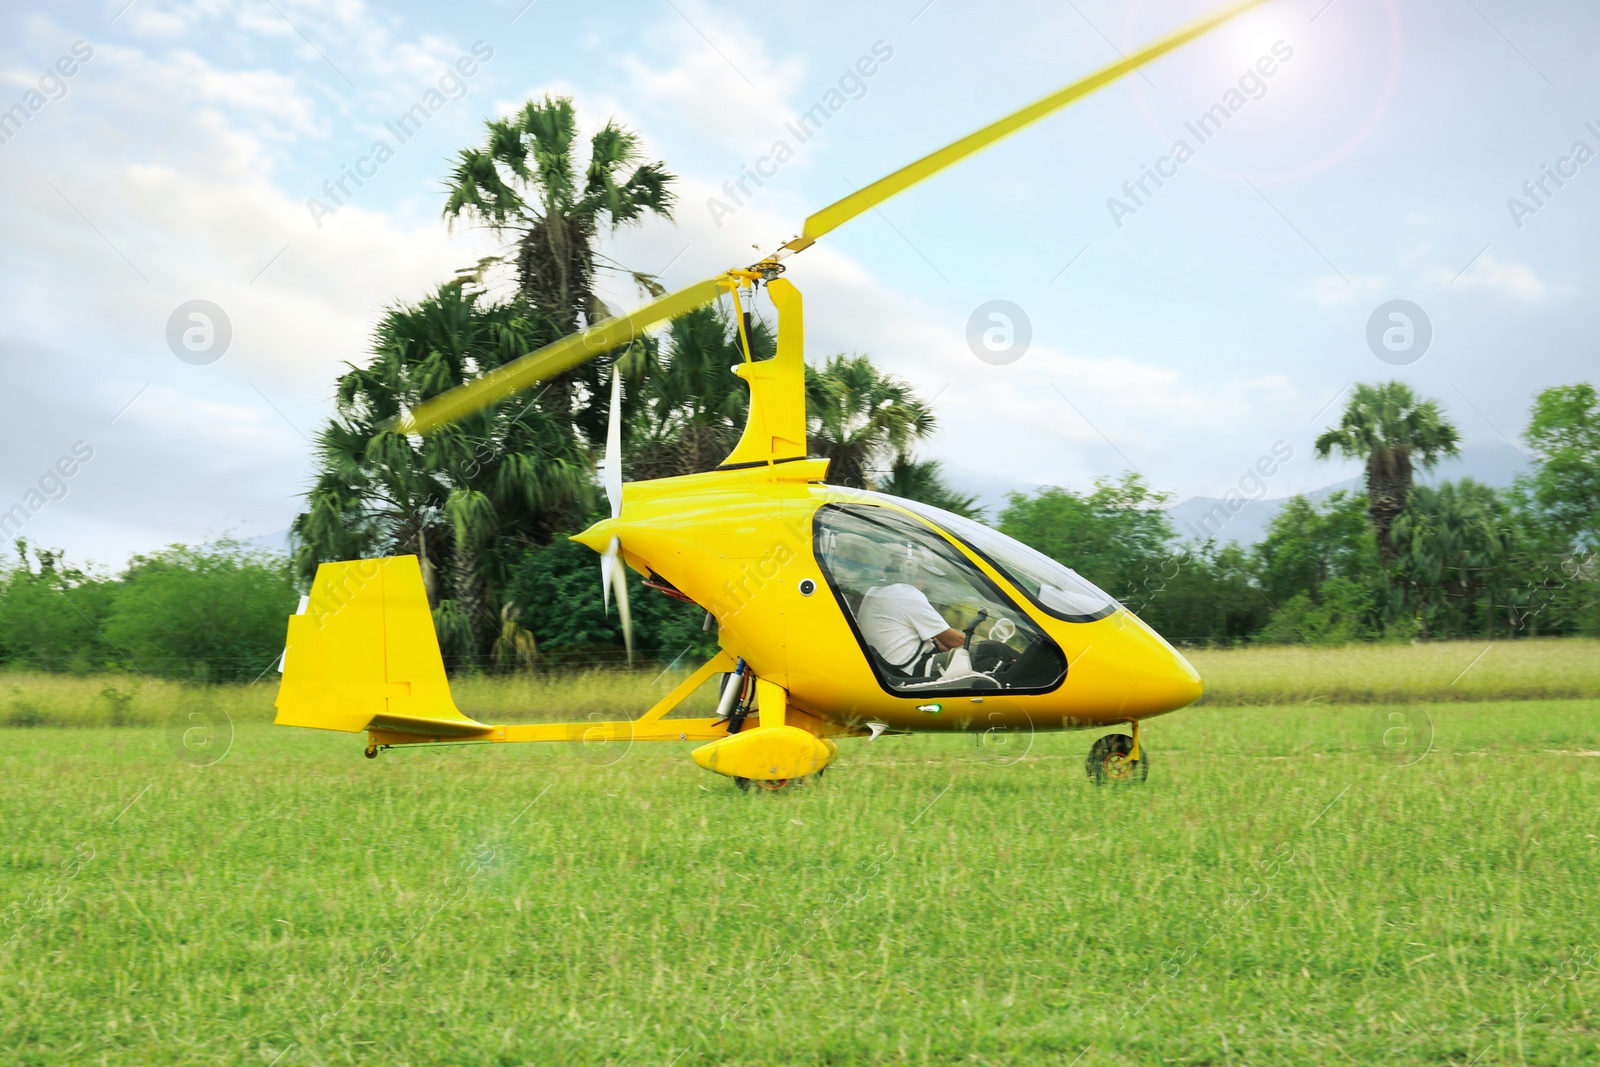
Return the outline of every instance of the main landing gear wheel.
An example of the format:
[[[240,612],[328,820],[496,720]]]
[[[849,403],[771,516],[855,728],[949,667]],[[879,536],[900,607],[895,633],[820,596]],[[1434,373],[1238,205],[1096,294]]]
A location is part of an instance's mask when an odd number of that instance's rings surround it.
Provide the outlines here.
[[[798,788],[808,783],[820,780],[826,768],[812,775],[786,779],[763,780],[735,777],[734,781],[741,791],[748,792],[754,789],[760,792],[775,792]]]
[[[791,779],[762,780],[743,777],[734,777],[734,782],[742,792],[749,792],[753,789],[759,792],[776,792],[787,788],[791,783]]]
[[[1143,782],[1148,777],[1148,749],[1141,745],[1140,759],[1136,761],[1129,759],[1133,744],[1132,737],[1124,734],[1108,734],[1097,739],[1087,756],[1086,767],[1089,778],[1097,785]]]

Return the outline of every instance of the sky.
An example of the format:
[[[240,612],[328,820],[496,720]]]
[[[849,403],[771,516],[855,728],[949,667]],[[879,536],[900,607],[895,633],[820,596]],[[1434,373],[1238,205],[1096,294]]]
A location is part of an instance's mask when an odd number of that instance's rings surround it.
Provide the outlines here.
[[[678,176],[676,215],[607,236],[604,253],[675,288],[752,261],[796,233],[808,213],[1188,22],[1209,5],[1101,0],[995,5],[949,0],[724,8],[687,0],[594,5],[550,1],[372,6],[358,0],[6,4],[0,28],[0,508],[24,505],[21,536],[107,568],[170,543],[267,535],[288,527],[313,476],[311,438],[332,410],[332,385],[346,363],[361,363],[385,307],[416,299],[503,245],[492,233],[443,220],[443,180],[458,149],[481,142],[484,122],[548,93],[572,96],[587,131],[616,118]],[[883,204],[787,262],[805,299],[808,358],[863,351],[932,400],[941,427],[924,452],[996,482],[1084,487],[1131,469],[1177,497],[1306,492],[1360,474],[1354,462],[1315,460],[1311,441],[1336,418],[1352,383],[1400,379],[1441,404],[1474,455],[1511,455],[1539,389],[1594,378],[1595,259],[1600,209],[1600,73],[1585,52],[1600,35],[1600,7],[1575,3],[1512,4],[1503,0],[1275,0]],[[617,309],[643,302],[632,284],[609,279],[604,296]],[[1274,471],[1259,491],[1248,474],[1266,456]],[[419,103],[426,122],[394,126]]]

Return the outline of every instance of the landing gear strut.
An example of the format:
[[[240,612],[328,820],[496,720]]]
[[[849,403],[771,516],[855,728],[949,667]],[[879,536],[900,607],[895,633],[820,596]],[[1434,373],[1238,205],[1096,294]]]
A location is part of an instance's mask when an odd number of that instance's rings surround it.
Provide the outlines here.
[[[1148,754],[1137,741],[1138,725],[1134,723],[1134,736],[1122,734],[1108,734],[1097,739],[1086,758],[1086,770],[1091,781],[1096,785],[1117,784],[1128,782],[1144,782],[1148,775]]]

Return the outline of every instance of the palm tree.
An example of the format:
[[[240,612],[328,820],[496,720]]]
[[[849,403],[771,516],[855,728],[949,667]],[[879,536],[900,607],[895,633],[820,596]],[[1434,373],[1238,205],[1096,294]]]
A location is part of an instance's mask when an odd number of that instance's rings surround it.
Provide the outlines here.
[[[731,370],[745,358],[737,327],[719,305],[697,309],[673,321],[665,337],[665,353],[657,359],[652,349],[636,347],[636,354],[622,361],[628,392],[625,449],[628,474],[637,479],[669,477],[714,469],[731,451],[743,430],[749,397],[747,386]],[[772,357],[776,341],[766,323],[752,316],[749,334],[752,356],[758,360]]]
[[[1444,456],[1458,454],[1459,434],[1433,401],[1420,401],[1403,382],[1393,381],[1378,385],[1357,384],[1339,425],[1323,432],[1315,441],[1316,456],[1326,458],[1336,451],[1345,457],[1365,460],[1370,515],[1376,531],[1380,552],[1385,561],[1393,563],[1397,551],[1390,534],[1395,518],[1405,509],[1412,485],[1414,465],[1429,470]]]
[[[935,459],[916,459],[904,453],[897,455],[890,469],[888,477],[877,481],[876,489],[887,494],[932,505],[967,517],[982,520],[984,510],[979,506],[977,494],[962,494],[946,482],[941,462]]]
[[[1490,595],[1485,612],[1485,628],[1492,633],[1495,581],[1509,549],[1505,507],[1494,489],[1469,478],[1457,483],[1446,483],[1436,489],[1426,486],[1416,488],[1405,509],[1395,520],[1392,532],[1397,550],[1397,566],[1422,608],[1423,597],[1438,603],[1437,621],[1449,633],[1449,614],[1457,615],[1465,635],[1468,616],[1482,593]],[[1456,612],[1442,611],[1453,602]]]
[[[366,366],[351,366],[337,383],[335,414],[314,441],[319,469],[304,511],[291,524],[294,560],[301,578],[308,581],[319,562],[405,552],[419,555],[430,598],[442,611],[441,632],[458,655],[482,656],[499,629],[494,595],[520,547],[546,542],[553,530],[570,525],[587,506],[591,488],[589,455],[564,422],[532,400],[482,411],[423,438],[394,433],[391,420],[420,403],[555,338],[549,322],[520,301],[484,305],[483,295],[458,278],[416,304],[390,307],[374,333],[374,357]],[[441,570],[447,575],[448,596],[438,587]]]
[[[829,483],[871,489],[870,471],[908,450],[915,441],[929,437],[937,426],[931,407],[915,395],[909,384],[878,369],[867,356],[832,356],[820,370],[807,365],[806,382],[811,454],[829,459]]]
[[[596,241],[602,234],[641,221],[649,213],[670,219],[675,198],[669,187],[676,178],[659,162],[643,162],[639,136],[611,120],[591,138],[589,159],[580,177],[573,154],[579,131],[572,99],[546,96],[542,101],[529,101],[510,118],[486,120],[487,134],[481,147],[461,149],[447,184],[448,198],[442,214],[453,223],[464,214],[500,233],[515,234],[518,286],[527,303],[548,317],[560,337],[608,316],[595,290]],[[551,406],[559,412],[570,411],[573,376],[597,380],[598,369],[592,362],[555,380],[551,390]],[[583,430],[592,436],[603,431],[605,391],[591,389],[598,401]],[[639,284],[658,294],[663,291],[651,276],[628,271]]]

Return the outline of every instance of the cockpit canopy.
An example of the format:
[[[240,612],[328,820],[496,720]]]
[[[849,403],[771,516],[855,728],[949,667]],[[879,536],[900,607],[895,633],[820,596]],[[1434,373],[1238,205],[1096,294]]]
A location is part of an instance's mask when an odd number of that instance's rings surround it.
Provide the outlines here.
[[[1037,693],[1055,690],[1066,676],[1067,661],[1059,646],[1001,589],[952,544],[944,512],[923,521],[875,503],[829,503],[818,510],[814,528],[816,557],[881,685],[899,695],[951,696],[1001,691]],[[1070,580],[1051,573],[1047,579],[1014,580],[1027,596],[1072,609],[1075,618],[1113,611],[1115,605],[1086,582],[1087,593],[1071,586]],[[942,653],[934,637],[948,630],[960,631],[967,640],[962,650]],[[1016,544],[974,522],[975,527],[1004,544]],[[975,553],[990,561],[994,557],[964,537]],[[911,508],[907,502],[880,496],[882,501]],[[1012,571],[994,564],[1009,579]],[[1043,569],[1034,563],[1030,575]]]
[[[1118,605],[1115,600],[1069,567],[1026,545],[973,520],[930,505],[880,494],[872,494],[922,516],[962,543],[1001,573],[1039,609],[1056,618],[1071,622],[1091,622],[1111,615]]]

